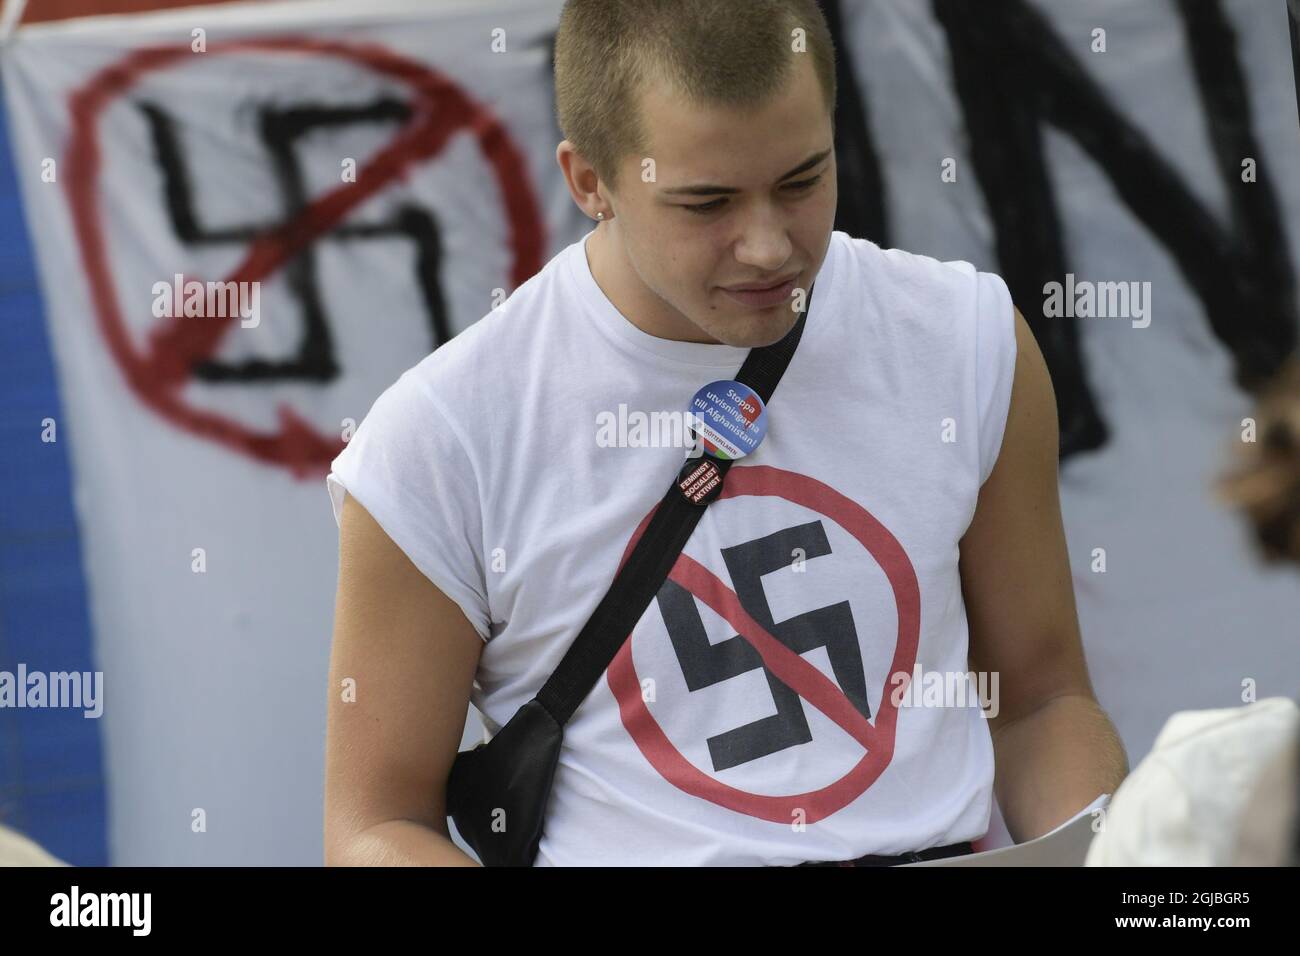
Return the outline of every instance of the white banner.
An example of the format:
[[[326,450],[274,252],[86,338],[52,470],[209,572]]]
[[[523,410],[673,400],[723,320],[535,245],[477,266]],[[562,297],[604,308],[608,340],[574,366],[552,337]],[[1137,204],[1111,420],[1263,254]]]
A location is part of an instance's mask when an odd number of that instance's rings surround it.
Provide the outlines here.
[[[70,442],[105,708],[114,864],[319,864],[324,706],[338,540],[323,479],[327,466],[380,391],[442,341],[474,322],[591,224],[572,204],[557,166],[549,51],[561,0],[510,3],[308,3],[234,5],[21,28],[3,54],[5,89],[67,415],[58,438]],[[1072,115],[1099,132],[1084,95],[1041,130],[1069,281],[1150,281],[1134,321],[1075,316],[1088,385],[1110,440],[1062,466],[1062,500],[1081,620],[1095,685],[1136,763],[1172,710],[1237,704],[1248,680],[1267,697],[1300,687],[1300,574],[1260,571],[1239,518],[1215,508],[1206,491],[1250,406],[1200,295],[1168,251],[1179,203],[1139,213],[1098,155],[1125,138],[1061,129]],[[987,176],[998,156],[972,149],[973,107],[932,4],[842,2],[840,49],[861,97],[884,190],[890,245],[1005,273],[1000,259],[1036,237],[998,235],[999,197]],[[1116,112],[1141,133],[1210,219],[1226,225],[1239,182],[1221,178],[1175,5],[1098,3],[1031,3]],[[1283,4],[1222,3],[1237,44],[1221,52],[1244,71],[1256,156],[1289,240],[1285,265],[1294,273],[1300,216],[1300,148]],[[841,146],[840,166],[856,169],[864,156]],[[1019,295],[1021,311],[1041,314],[1045,303]],[[1105,52],[1096,51],[1098,25],[1110,29]],[[1029,154],[1000,159],[1029,170]]]
[[[324,693],[331,631],[337,536],[323,479],[328,466],[381,390],[431,349],[484,314],[576,234],[580,215],[553,183],[554,129],[546,39],[558,19],[559,4],[351,5],[304,3],[197,9],[21,30],[6,53],[6,89],[67,415],[57,437],[71,444],[99,664],[105,673],[111,852],[114,864],[319,864],[321,856]]]

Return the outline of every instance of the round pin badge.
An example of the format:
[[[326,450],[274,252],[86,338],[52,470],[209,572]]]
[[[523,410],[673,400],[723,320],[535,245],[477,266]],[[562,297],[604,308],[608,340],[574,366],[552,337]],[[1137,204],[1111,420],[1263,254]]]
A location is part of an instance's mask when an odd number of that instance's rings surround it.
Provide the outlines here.
[[[753,452],[764,438],[767,426],[767,416],[763,401],[752,388],[735,380],[721,380],[710,383],[699,390],[694,397],[689,410],[692,415],[693,431],[701,441],[704,453],[715,458],[730,460],[738,459]]]

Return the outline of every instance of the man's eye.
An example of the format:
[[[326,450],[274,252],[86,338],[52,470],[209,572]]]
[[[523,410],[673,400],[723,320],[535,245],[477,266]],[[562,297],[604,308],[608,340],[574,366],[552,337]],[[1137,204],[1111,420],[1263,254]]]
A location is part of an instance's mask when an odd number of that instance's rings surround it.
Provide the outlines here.
[[[798,182],[787,184],[787,188],[798,191],[802,191],[810,188],[818,183],[823,178],[819,175],[810,179]]]
[[[682,207],[695,213],[701,214],[713,211],[721,207],[726,202],[722,198],[708,203],[702,204],[685,205]]]
[[[725,203],[726,199],[721,199],[703,204],[685,205],[681,207],[697,214],[705,214],[721,208]],[[787,184],[783,188],[797,192],[806,191],[817,185],[823,177],[819,175],[810,179]]]

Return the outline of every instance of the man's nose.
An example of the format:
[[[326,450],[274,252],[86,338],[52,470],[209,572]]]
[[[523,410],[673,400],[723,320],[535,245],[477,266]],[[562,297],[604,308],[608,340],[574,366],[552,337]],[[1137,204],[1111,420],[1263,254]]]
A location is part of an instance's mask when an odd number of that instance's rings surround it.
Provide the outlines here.
[[[744,223],[741,234],[735,245],[735,255],[739,263],[769,273],[779,270],[788,262],[793,247],[789,237],[789,225],[786,214],[773,204],[762,204],[761,208],[754,210]]]

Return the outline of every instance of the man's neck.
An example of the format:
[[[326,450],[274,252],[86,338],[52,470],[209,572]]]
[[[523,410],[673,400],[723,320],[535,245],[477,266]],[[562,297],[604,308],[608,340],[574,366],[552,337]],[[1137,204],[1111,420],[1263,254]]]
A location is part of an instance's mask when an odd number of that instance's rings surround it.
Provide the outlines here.
[[[627,260],[610,223],[600,223],[584,244],[589,267],[594,280],[621,315],[640,330],[658,338],[703,344],[722,344],[701,330],[644,285]]]

